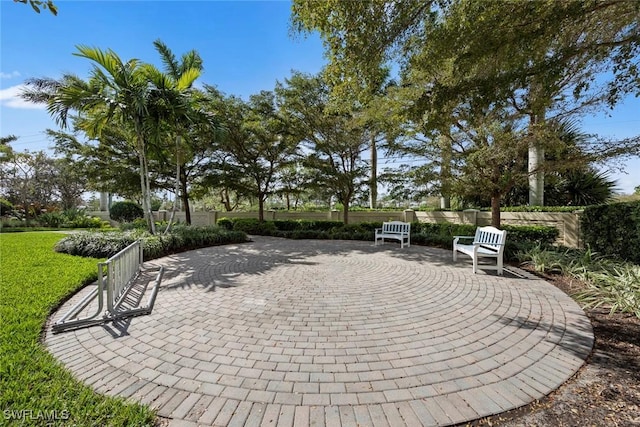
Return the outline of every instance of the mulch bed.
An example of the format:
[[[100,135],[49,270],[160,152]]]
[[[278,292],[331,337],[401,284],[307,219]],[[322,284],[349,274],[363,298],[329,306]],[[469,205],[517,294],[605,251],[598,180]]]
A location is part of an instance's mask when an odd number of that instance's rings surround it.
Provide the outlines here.
[[[640,426],[640,319],[632,315],[619,313],[611,314],[605,308],[584,310],[592,322],[595,338],[594,349],[586,364],[566,383],[553,393],[541,400],[510,412],[482,419],[469,424],[471,426],[504,426],[508,427],[523,426],[527,427],[568,426],[574,427],[603,426],[611,427],[622,426]],[[581,289],[582,284],[562,276],[545,275],[544,278],[570,295]]]

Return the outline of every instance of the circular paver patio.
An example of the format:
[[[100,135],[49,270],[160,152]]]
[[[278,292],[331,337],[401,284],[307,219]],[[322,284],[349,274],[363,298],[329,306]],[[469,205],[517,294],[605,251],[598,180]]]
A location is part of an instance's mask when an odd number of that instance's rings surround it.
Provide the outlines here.
[[[167,269],[152,314],[116,323],[46,336],[47,347],[75,376],[102,393],[120,396],[149,405],[177,425],[256,426],[396,426],[451,425],[502,412],[525,405],[555,390],[581,367],[594,345],[591,324],[577,304],[554,286],[510,266],[504,277],[489,273],[471,274],[470,259],[452,263],[450,251],[418,246],[402,249],[393,244],[375,247],[370,242],[288,240],[257,237],[251,243],[202,249],[155,260]],[[82,292],[53,315],[56,320]]]

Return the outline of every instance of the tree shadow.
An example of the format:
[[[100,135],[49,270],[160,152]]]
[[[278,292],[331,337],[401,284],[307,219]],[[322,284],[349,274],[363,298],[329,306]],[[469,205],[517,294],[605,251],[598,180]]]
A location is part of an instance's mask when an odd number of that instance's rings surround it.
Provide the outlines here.
[[[519,316],[492,316],[497,317],[497,321],[515,330],[522,329],[546,334],[541,340],[552,344],[563,352],[573,356],[582,360],[586,360],[592,352],[594,345],[594,339],[593,330],[589,319],[585,316],[579,317],[573,316],[569,316],[569,321],[561,323],[557,322],[552,322],[542,319],[538,319]]]

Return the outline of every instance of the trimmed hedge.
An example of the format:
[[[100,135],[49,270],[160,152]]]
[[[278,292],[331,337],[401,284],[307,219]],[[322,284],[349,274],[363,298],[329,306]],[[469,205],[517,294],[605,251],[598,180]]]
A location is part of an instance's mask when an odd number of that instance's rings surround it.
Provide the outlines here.
[[[601,254],[640,264],[640,201],[626,202],[586,207],[581,218],[581,223],[585,244],[590,246],[592,250]]]
[[[119,222],[131,222],[137,219],[144,217],[144,213],[142,207],[135,203],[130,201],[124,201],[120,202],[116,202],[111,205],[109,209],[110,217],[113,220]]]
[[[218,222],[219,226],[229,227],[252,234],[294,239],[332,239],[373,241],[376,228],[382,227],[382,222],[366,222],[355,224],[346,224],[336,221],[279,220],[275,221],[265,221],[261,223],[256,219],[235,219],[221,218]],[[447,223],[423,223],[413,222],[412,226],[411,243],[416,244],[451,249],[454,235],[471,236],[475,234],[476,226]],[[507,231],[507,244],[505,248],[505,255],[508,260],[515,260],[517,253],[536,245],[548,246],[553,244],[559,235],[557,228],[544,226],[514,226],[506,225],[502,227]]]
[[[112,256],[140,238],[143,243],[144,260],[149,260],[173,253],[205,247],[233,243],[241,243],[247,241],[246,234],[238,231],[232,231],[212,226],[202,227],[178,225],[174,227],[169,234],[161,234],[151,235],[143,230],[131,230],[123,232],[82,232],[69,235],[58,242],[55,247],[55,251],[74,255],[98,258],[107,258]]]

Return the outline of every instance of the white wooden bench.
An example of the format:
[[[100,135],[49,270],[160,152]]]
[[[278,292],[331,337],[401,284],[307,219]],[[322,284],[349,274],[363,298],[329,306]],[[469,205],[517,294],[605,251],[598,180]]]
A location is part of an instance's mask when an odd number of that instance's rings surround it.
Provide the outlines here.
[[[487,226],[489,227],[477,227],[475,236],[454,236],[453,247],[453,260],[457,262],[457,253],[459,252],[467,255],[471,257],[473,261],[473,273],[476,274],[478,267],[478,258],[497,258],[497,266],[488,266],[482,265],[483,269],[497,270],[498,275],[503,275],[503,254],[506,241],[506,231],[497,229],[498,228]],[[472,244],[461,244],[457,242],[462,239],[473,239]]]
[[[380,239],[384,245],[385,239],[392,240],[399,240],[402,248],[403,248],[405,244],[410,247],[410,230],[411,224],[406,222],[398,221],[393,221],[389,222],[383,222],[382,228],[376,228],[374,245],[377,245]]]

